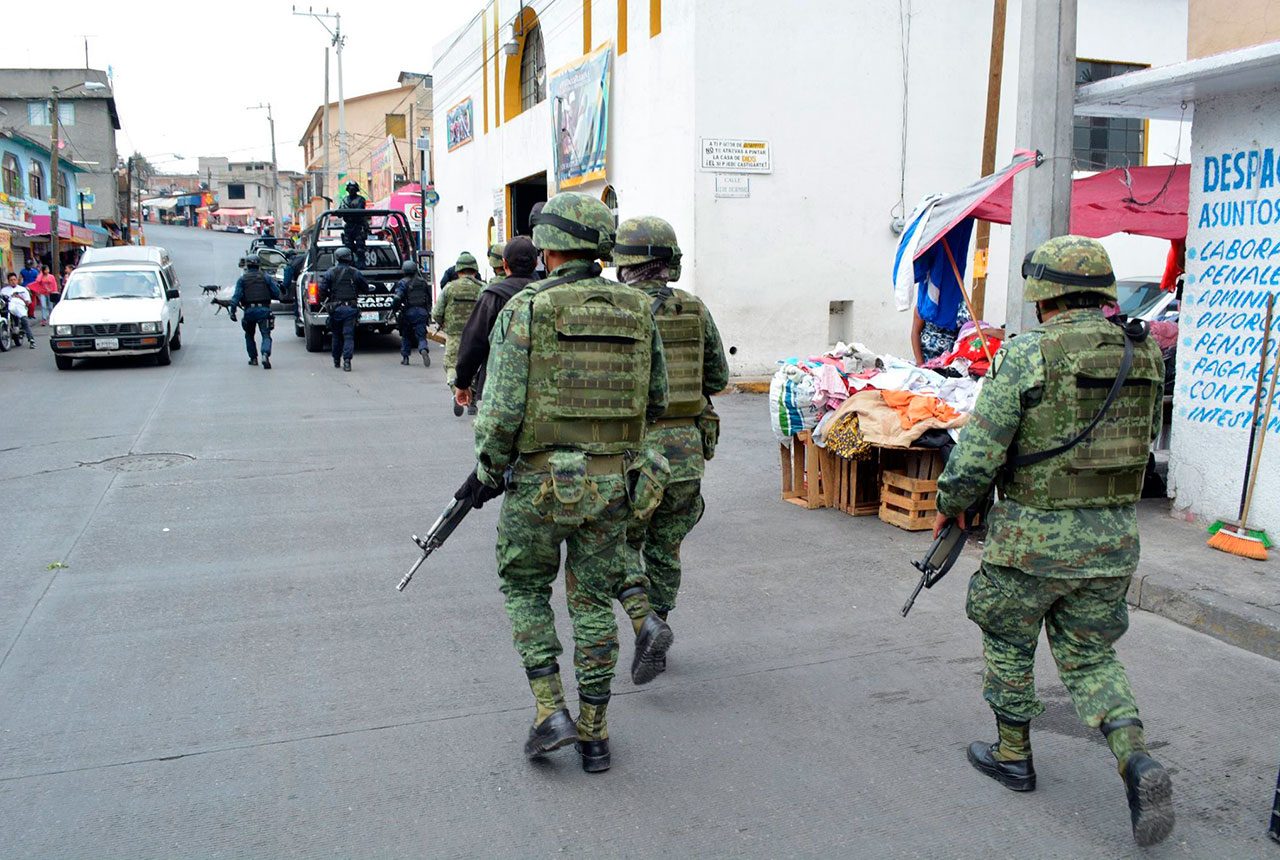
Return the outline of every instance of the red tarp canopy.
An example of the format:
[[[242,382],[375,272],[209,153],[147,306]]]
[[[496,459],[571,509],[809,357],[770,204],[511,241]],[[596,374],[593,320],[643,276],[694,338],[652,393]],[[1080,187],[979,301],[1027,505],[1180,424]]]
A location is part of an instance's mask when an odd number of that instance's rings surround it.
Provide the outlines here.
[[[1183,239],[1187,236],[1190,164],[1116,168],[1073,181],[1071,205],[1070,233],[1098,238],[1121,232],[1170,240]],[[969,214],[994,223],[1009,224],[1011,220],[1012,182],[1006,181],[993,189]]]

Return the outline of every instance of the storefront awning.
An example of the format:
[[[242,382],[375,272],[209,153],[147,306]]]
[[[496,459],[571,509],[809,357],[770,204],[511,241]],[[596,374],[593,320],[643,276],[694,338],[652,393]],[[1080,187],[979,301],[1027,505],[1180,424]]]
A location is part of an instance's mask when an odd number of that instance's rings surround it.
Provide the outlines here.
[[[60,219],[58,225],[58,233],[59,239],[70,243],[91,246],[93,242],[92,234],[88,228],[68,221]],[[31,215],[34,228],[26,234],[32,238],[48,238],[50,226],[50,216],[46,215]]]
[[[197,207],[202,205],[202,200],[201,195],[198,194],[178,196],[176,205],[180,207]]]
[[[178,204],[178,198],[174,197],[163,197],[159,198],[154,198],[142,201],[142,205],[152,208],[161,209],[174,209]]]
[[[213,212],[214,216],[219,217],[253,217],[255,210],[252,208],[228,208],[222,207]]]

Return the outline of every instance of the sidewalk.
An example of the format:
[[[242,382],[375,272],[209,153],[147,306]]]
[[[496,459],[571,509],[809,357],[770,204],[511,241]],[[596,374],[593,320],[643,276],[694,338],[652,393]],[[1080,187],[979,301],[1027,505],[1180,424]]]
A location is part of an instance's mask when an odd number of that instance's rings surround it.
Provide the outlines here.
[[[1280,548],[1273,548],[1268,561],[1253,561],[1207,548],[1208,535],[1203,524],[1172,516],[1168,500],[1147,500],[1138,504],[1142,552],[1140,565],[1129,592],[1129,603],[1246,650],[1280,661],[1280,558],[1276,558]]]

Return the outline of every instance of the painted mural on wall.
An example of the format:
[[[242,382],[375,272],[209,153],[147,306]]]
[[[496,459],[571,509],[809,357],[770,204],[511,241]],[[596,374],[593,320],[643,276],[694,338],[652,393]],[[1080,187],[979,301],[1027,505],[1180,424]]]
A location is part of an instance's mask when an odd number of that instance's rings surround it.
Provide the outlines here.
[[[607,42],[598,49],[550,73],[548,90],[553,120],[553,160],[557,190],[562,190],[596,180],[605,178],[611,69],[613,49],[612,42]]]
[[[474,136],[473,113],[473,100],[469,97],[459,102],[449,109],[446,115],[447,147],[448,151],[452,151],[472,141]]]

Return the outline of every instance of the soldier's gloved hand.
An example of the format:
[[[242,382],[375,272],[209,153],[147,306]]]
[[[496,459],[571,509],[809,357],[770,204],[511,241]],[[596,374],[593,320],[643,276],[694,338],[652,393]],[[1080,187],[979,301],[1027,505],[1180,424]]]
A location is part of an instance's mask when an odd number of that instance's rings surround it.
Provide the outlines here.
[[[454,498],[460,501],[468,501],[474,509],[480,509],[484,503],[500,496],[503,492],[503,487],[491,487],[485,484],[479,479],[477,472],[473,470],[464,483],[456,492]]]

